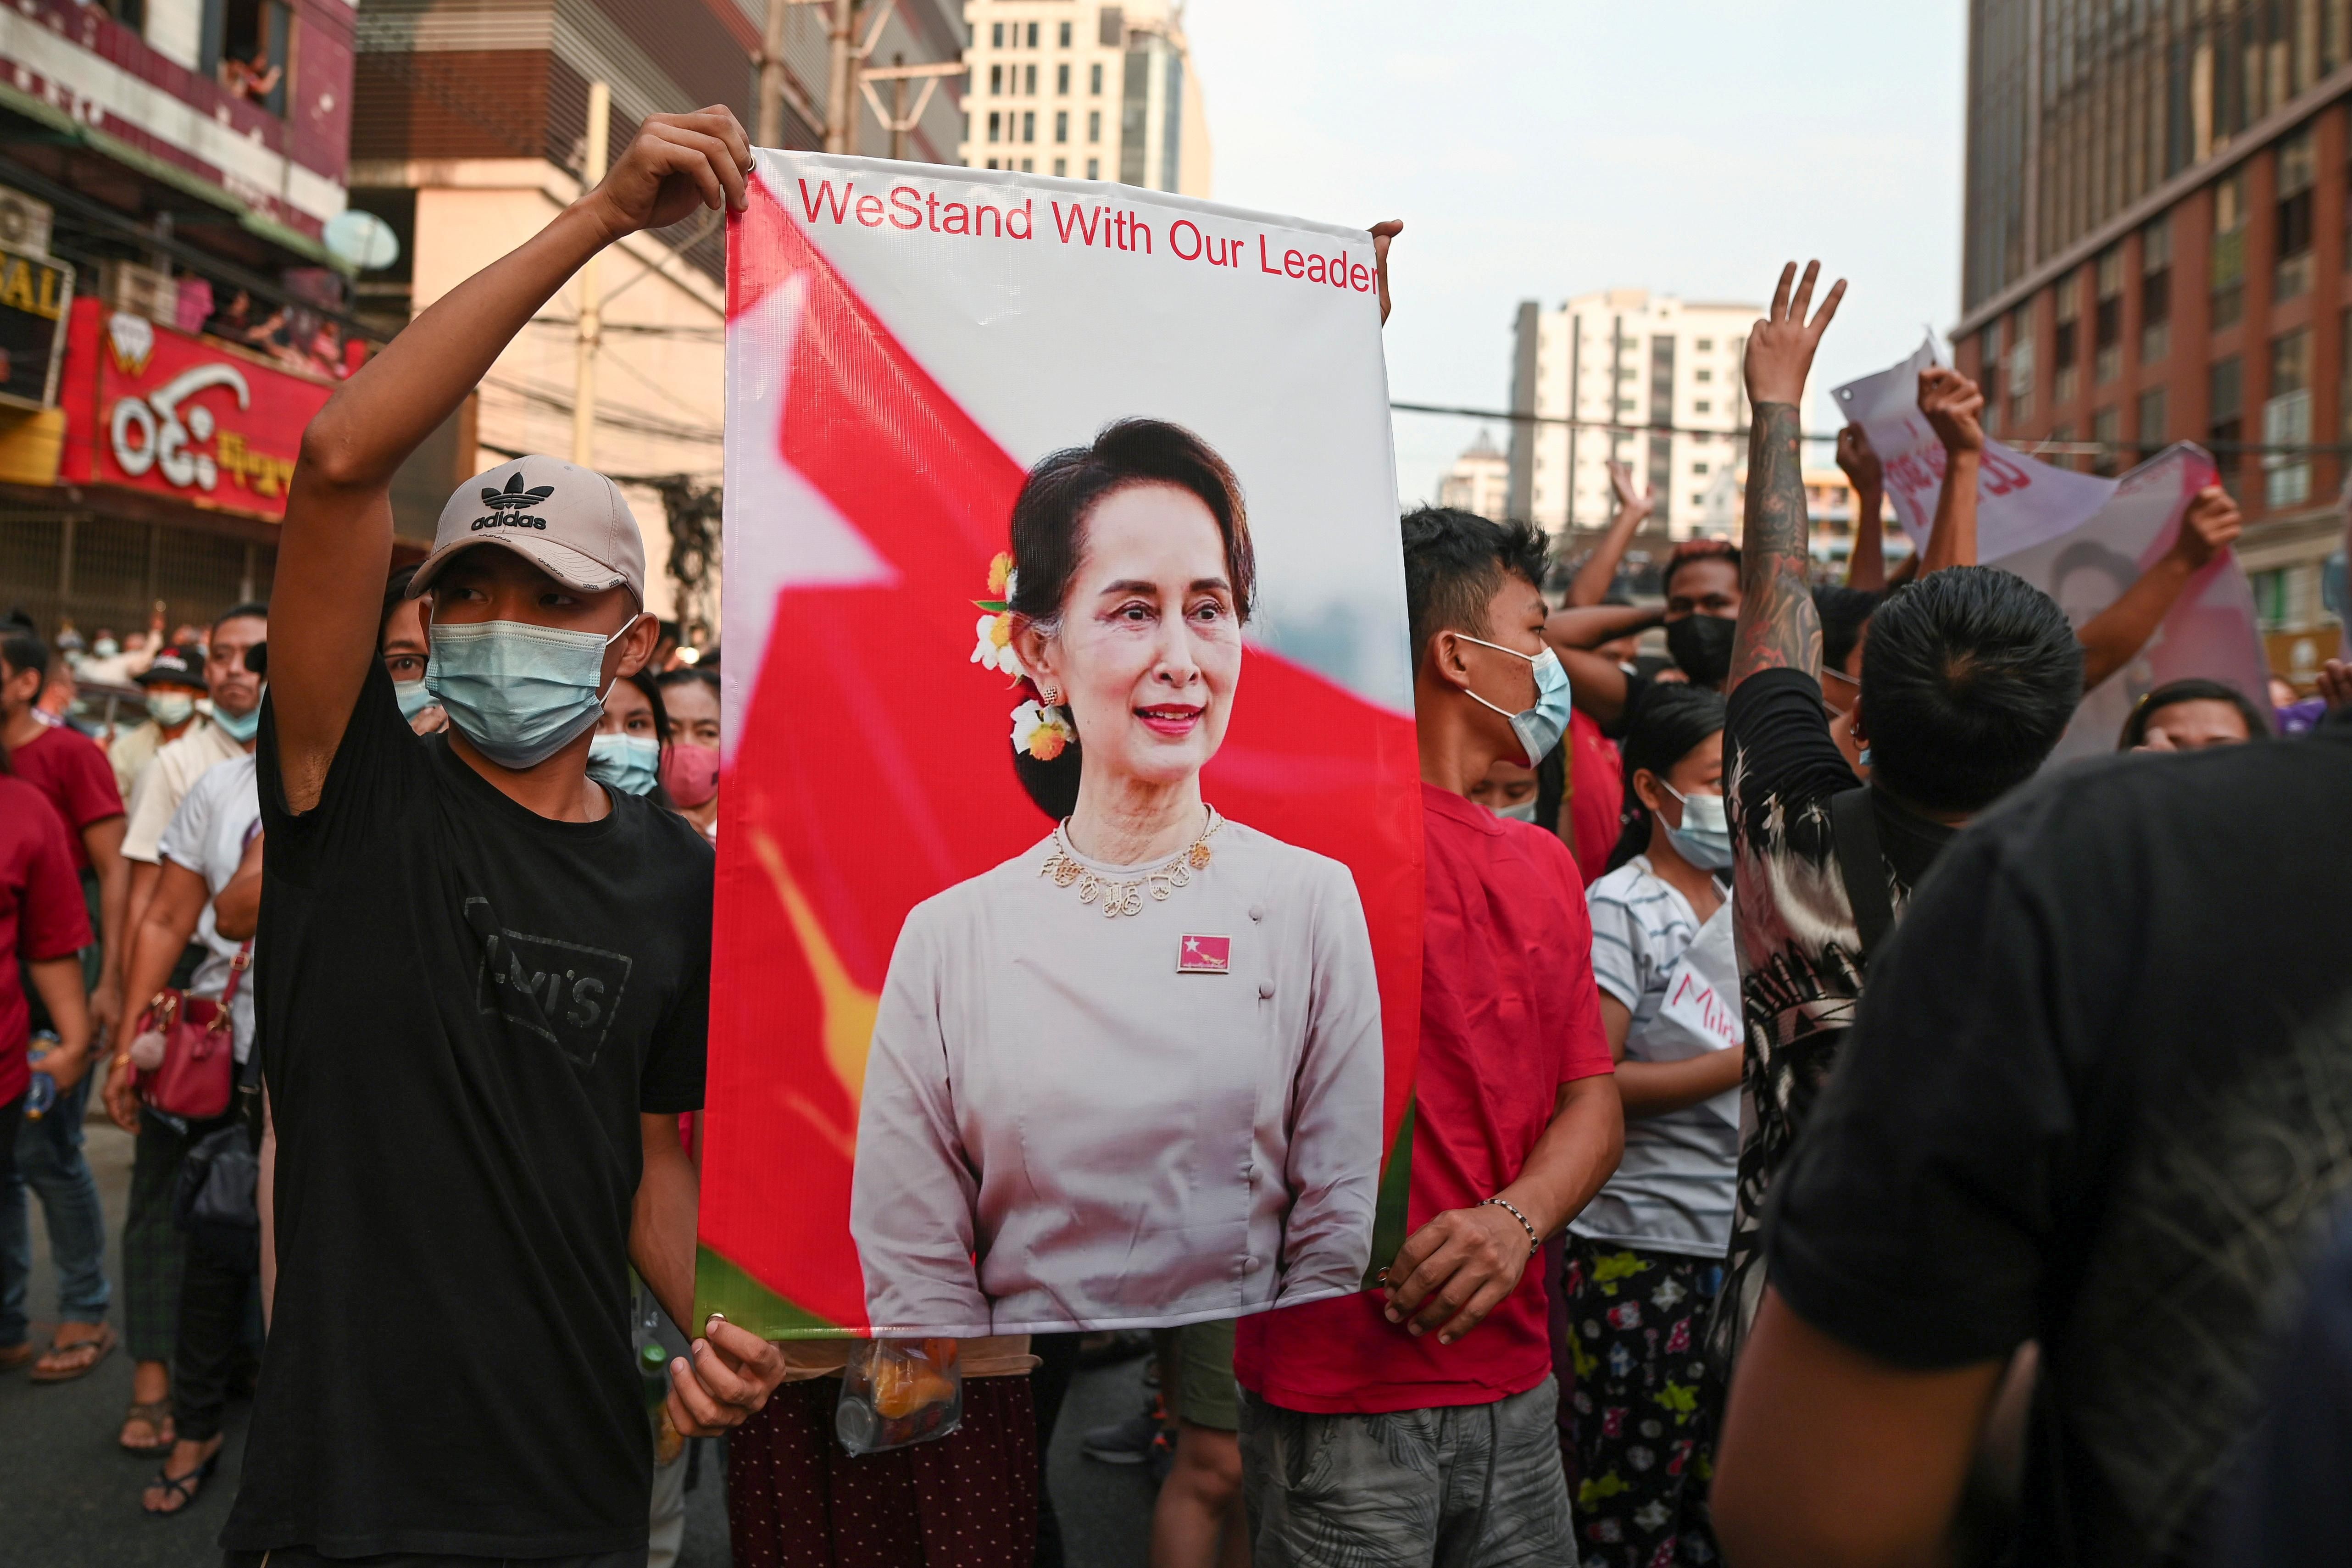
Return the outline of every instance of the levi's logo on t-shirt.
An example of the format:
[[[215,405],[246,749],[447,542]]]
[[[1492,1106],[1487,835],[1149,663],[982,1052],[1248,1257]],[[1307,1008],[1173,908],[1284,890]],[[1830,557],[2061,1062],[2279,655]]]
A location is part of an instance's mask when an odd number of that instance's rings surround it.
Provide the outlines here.
[[[486,899],[475,895],[465,901],[463,918],[480,942],[483,956],[478,977],[477,1004],[481,1014],[495,1014],[557,1045],[577,1068],[593,1068],[623,997],[633,963],[629,955],[502,928]]]

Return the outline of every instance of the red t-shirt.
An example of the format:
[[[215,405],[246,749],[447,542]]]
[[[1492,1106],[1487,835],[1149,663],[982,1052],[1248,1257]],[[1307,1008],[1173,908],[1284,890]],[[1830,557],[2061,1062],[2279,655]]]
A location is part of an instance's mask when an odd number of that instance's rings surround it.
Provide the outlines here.
[[[1409,1231],[1444,1211],[1479,1204],[1509,1184],[1553,1117],[1561,1083],[1613,1070],[1591,965],[1591,929],[1574,860],[1554,834],[1499,818],[1461,796],[1424,784],[1424,965],[1408,1212]],[[1531,1266],[1516,1289],[1476,1329],[1449,1347],[1387,1321],[1376,1290],[1247,1316],[1237,1325],[1236,1372],[1242,1383],[1276,1406],[1318,1413],[1376,1413],[1492,1402],[1536,1387],[1553,1369],[1542,1270]]]
[[[30,1020],[17,960],[38,962],[73,955],[91,941],[80,882],[69,859],[67,829],[34,785],[17,778],[0,776],[0,1106],[24,1093],[30,1082],[26,1054]]]
[[[51,726],[8,755],[12,773],[47,796],[66,827],[71,865],[78,873],[91,864],[80,834],[91,824],[124,815],[125,808],[106,754],[94,742],[70,728]]]
[[[1588,887],[1607,872],[1610,857],[1621,834],[1623,785],[1620,752],[1593,719],[1579,709],[1572,713],[1569,742],[1571,792],[1569,809],[1575,840],[1575,858],[1583,884]]]

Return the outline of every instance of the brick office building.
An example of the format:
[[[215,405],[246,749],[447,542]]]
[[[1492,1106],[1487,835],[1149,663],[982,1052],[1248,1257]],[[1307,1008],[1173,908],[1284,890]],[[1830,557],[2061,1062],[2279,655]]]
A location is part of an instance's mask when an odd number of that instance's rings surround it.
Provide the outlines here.
[[[2326,448],[2352,440],[2352,6],[2344,0],[2161,0],[2127,10],[2087,0],[1971,0],[1962,319],[1955,333],[1957,363],[1986,386],[1992,427],[2011,442],[2100,443],[2072,461],[2113,473],[2174,439],[2211,444],[2251,521],[2238,552],[2253,582],[2273,668],[2302,682],[2333,649],[2331,605],[2342,602],[2344,522],[2336,500],[2348,469],[2338,451],[2230,451],[2231,446]]]

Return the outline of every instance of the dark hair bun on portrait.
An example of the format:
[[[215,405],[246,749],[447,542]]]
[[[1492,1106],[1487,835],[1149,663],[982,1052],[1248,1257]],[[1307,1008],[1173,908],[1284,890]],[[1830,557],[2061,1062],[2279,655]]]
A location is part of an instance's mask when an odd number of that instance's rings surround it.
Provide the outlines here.
[[[1169,484],[1197,496],[1213,517],[1223,542],[1236,611],[1245,621],[1255,605],[1255,564],[1242,490],[1229,465],[1196,434],[1167,421],[1131,416],[1105,426],[1089,446],[1051,452],[1029,471],[1013,508],[1009,532],[1017,577],[1009,603],[1012,612],[1050,632],[1057,629],[1065,600],[1085,549],[1085,521],[1100,500],[1120,489],[1145,484]],[[1016,776],[1038,807],[1058,822],[1075,809],[1082,764],[1082,746],[1073,742],[1049,763],[1015,750]]]

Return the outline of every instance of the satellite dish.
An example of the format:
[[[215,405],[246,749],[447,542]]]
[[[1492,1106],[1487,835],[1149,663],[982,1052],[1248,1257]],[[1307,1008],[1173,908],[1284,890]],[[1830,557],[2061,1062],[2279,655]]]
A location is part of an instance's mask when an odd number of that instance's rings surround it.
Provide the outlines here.
[[[392,265],[400,256],[399,241],[389,225],[373,214],[362,209],[348,208],[326,223],[323,233],[325,246],[335,257],[361,270],[374,270]]]

